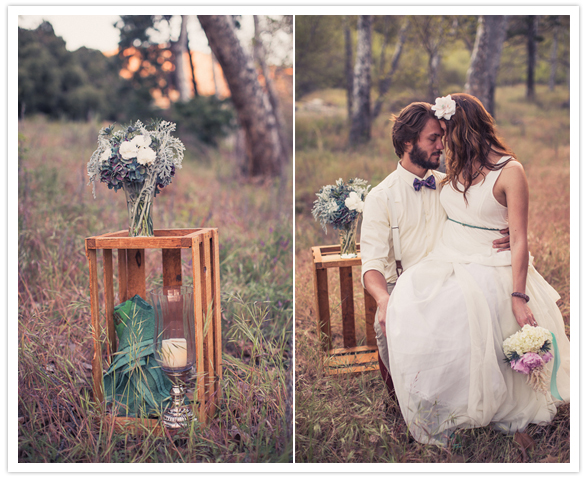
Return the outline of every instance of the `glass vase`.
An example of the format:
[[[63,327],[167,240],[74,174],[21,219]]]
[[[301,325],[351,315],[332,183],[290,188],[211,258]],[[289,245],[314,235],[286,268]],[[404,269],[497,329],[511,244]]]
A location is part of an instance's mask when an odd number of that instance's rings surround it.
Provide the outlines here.
[[[356,236],[357,226],[359,219],[359,214],[357,217],[353,222],[343,229],[339,229],[339,234],[341,251],[340,255],[342,259],[351,258],[357,258]]]
[[[190,405],[185,404],[186,387],[189,382],[191,370],[196,361],[194,315],[194,303],[193,288],[186,286],[170,286],[157,289],[150,293],[151,303],[155,311],[154,342],[155,357],[161,368],[173,383],[170,393],[171,403],[162,417],[163,423],[166,427],[176,429],[189,426],[192,421],[196,419]]]
[[[125,183],[123,187],[125,192],[127,204],[129,220],[129,237],[145,236],[150,237],[154,236],[152,216],[152,206],[155,189],[148,179],[142,183]]]

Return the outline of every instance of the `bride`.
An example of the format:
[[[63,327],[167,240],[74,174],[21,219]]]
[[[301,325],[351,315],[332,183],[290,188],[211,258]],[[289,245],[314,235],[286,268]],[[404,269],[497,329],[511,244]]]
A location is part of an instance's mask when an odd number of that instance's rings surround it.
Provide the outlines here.
[[[528,423],[549,423],[556,414],[556,406],[569,400],[569,346],[562,317],[556,303],[560,297],[532,266],[527,240],[528,210],[528,183],[522,166],[495,133],[493,119],[475,97],[463,93],[437,99],[435,110],[445,133],[447,168],[440,199],[448,217],[441,238],[430,255],[401,275],[391,296],[387,308],[386,331],[389,348],[389,367],[402,413],[412,434],[418,442],[445,445],[455,429],[492,425],[505,433],[523,432]],[[562,361],[555,380],[562,401],[549,394],[534,391],[526,382],[526,376],[513,371],[504,360],[502,342],[526,324],[544,327],[555,334]],[[500,237],[499,229],[510,229],[511,251],[499,252],[491,247],[493,240]],[[550,372],[553,361],[545,365]]]

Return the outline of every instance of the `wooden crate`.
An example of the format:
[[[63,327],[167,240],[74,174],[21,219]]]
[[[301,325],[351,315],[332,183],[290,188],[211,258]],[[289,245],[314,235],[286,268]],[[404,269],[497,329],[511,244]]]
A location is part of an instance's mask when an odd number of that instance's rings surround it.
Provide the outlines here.
[[[154,237],[129,237],[127,230],[86,238],[85,247],[89,265],[90,283],[91,313],[94,347],[92,366],[94,399],[98,402],[104,401],[103,377],[103,353],[109,365],[116,350],[117,341],[113,318],[114,302],[114,286],[113,249],[118,251],[118,281],[119,302],[123,302],[138,294],[146,301],[145,249],[161,249],[164,286],[182,286],[181,249],[191,249],[193,275],[197,381],[194,398],[198,404],[197,417],[202,424],[207,424],[218,407],[221,395],[220,382],[222,374],[221,347],[221,318],[218,233],[217,228],[167,229],[154,230]],[[103,277],[105,329],[105,350],[102,349],[97,250],[102,250],[103,260]],[[135,419],[136,423],[148,428],[157,426],[158,420]],[[116,418],[117,425],[127,425],[133,418]]]
[[[357,245],[358,257],[353,259],[341,259],[340,254],[340,245],[313,246],[315,298],[318,331],[324,351],[326,351],[325,366],[328,374],[334,374],[378,370],[378,350],[373,326],[377,305],[372,296],[364,289],[365,314],[363,321],[365,328],[366,346],[357,346],[356,331],[356,318],[353,289],[353,267],[361,267],[360,245]],[[331,322],[328,287],[328,268],[338,268],[340,280],[340,292],[344,348],[332,349],[332,343]]]

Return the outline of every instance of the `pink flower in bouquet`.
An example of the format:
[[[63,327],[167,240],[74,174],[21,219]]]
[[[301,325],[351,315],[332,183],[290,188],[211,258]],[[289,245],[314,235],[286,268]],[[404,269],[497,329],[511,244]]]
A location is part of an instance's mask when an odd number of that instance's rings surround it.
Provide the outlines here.
[[[538,354],[529,352],[530,353],[526,353],[522,356],[521,361],[531,370],[544,364],[542,357]]]
[[[510,361],[511,368],[515,371],[521,373],[525,374],[529,374],[532,370],[521,360],[523,359],[519,359],[515,361],[514,360]]]
[[[548,363],[549,361],[553,359],[553,357],[552,353],[548,352],[546,352],[543,356],[542,354],[542,359],[544,363]]]

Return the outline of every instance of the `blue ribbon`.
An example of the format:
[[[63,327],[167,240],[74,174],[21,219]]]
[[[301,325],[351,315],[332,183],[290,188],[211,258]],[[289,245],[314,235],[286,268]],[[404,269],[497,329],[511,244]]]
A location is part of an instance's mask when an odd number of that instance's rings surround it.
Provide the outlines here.
[[[556,339],[555,335],[551,331],[554,354],[554,360],[553,369],[551,377],[550,390],[552,396],[559,400],[563,400],[558,391],[556,383],[556,377],[558,369],[560,365],[560,357]]]

